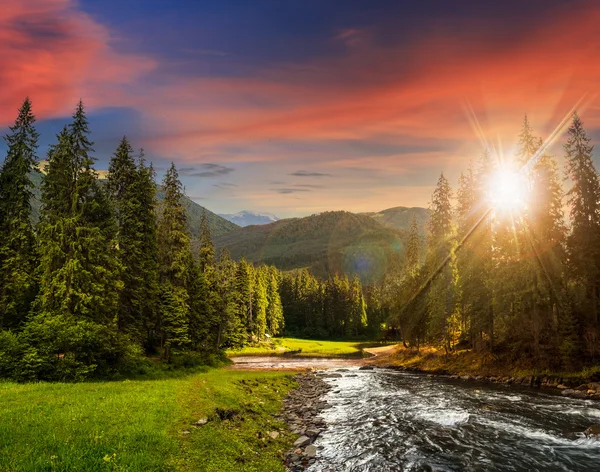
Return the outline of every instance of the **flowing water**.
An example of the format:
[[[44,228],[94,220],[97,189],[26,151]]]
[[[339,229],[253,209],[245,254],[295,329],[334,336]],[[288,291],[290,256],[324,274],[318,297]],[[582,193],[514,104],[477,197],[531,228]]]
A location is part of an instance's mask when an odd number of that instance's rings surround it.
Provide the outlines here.
[[[540,390],[453,380],[383,369],[360,371],[355,367],[341,373],[342,378],[325,378],[334,388],[325,396],[331,407],[322,413],[329,428],[314,442],[318,449],[317,462],[309,468],[309,472],[326,471],[600,471],[600,439],[588,438],[581,433],[591,424],[600,423],[600,402],[566,398]]]

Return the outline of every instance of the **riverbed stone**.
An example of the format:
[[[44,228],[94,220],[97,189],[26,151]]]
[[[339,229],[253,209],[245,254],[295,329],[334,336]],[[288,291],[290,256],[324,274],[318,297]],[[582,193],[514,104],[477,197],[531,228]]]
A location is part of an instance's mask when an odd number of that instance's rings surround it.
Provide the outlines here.
[[[297,388],[289,392],[284,401],[284,410],[276,417],[287,423],[288,428],[295,434],[301,435],[294,444],[294,448],[285,453],[285,465],[289,471],[302,471],[314,461],[314,457],[309,458],[306,453],[306,447],[310,447],[312,442],[326,427],[325,423],[320,414],[323,410],[332,407],[323,398],[324,394],[332,389],[331,385],[323,380],[324,377],[340,378],[341,374],[334,372],[297,374],[295,378],[298,384]]]
[[[587,393],[579,390],[571,389],[563,389],[561,393],[562,395],[574,398],[578,398],[582,399],[587,398]]]
[[[313,445],[310,445],[306,447],[304,452],[305,454],[308,458],[312,458],[316,457],[317,453],[317,447]]]

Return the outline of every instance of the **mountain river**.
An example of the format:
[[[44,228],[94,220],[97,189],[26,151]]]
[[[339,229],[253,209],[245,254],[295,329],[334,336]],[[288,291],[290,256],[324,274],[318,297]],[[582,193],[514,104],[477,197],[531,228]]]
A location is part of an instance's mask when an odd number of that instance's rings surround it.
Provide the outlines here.
[[[325,378],[334,388],[325,396],[331,407],[321,413],[329,427],[314,443],[318,448],[317,461],[308,470],[312,472],[331,471],[576,471],[600,471],[600,438],[588,438],[582,432],[592,424],[600,423],[600,402],[567,398],[542,390],[448,379],[385,369],[362,371],[355,366],[342,369],[332,368],[328,372],[339,372],[343,378]]]

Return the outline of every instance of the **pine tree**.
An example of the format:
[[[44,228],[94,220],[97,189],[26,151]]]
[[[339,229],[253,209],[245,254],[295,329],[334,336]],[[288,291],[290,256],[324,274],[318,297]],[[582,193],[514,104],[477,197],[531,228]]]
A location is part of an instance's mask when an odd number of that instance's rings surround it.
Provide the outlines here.
[[[453,314],[455,291],[452,275],[455,263],[453,238],[454,232],[452,217],[452,206],[451,202],[452,194],[449,183],[442,173],[432,196],[431,210],[429,227],[430,233],[429,243],[428,270],[433,277],[429,287],[428,298],[428,322],[433,338],[449,349],[452,341],[450,319]],[[439,264],[444,264],[437,274]],[[452,259],[446,259],[449,255]]]
[[[139,290],[140,300],[140,308],[142,323],[146,337],[145,343],[147,350],[151,350],[156,346],[157,338],[157,310],[159,290],[158,253],[157,226],[157,207],[155,174],[152,165],[146,165],[142,149],[138,157],[135,190],[140,209],[138,217],[138,229],[141,240],[140,246],[142,250],[137,263],[140,271],[144,276],[143,283]]]
[[[350,312],[350,323],[352,326],[352,335],[357,336],[362,335],[367,325],[367,308],[363,294],[362,286],[360,280],[356,274],[353,278],[350,288],[351,309]]]
[[[420,266],[421,241],[416,216],[413,215],[413,217],[409,231],[408,239],[406,247],[405,264],[406,270],[409,272],[416,270]]]
[[[116,247],[116,226],[113,216],[113,209],[104,190],[100,186],[93,165],[94,159],[87,153],[92,150],[88,136],[87,120],[80,101],[73,117],[73,123],[59,134],[57,144],[51,148],[48,157],[47,173],[42,188],[42,210],[40,226],[41,259],[40,264],[41,288],[37,303],[38,311],[47,314],[67,314],[80,319],[84,318],[108,327],[113,327],[121,285],[119,260],[115,257]]]
[[[259,341],[264,339],[267,328],[267,315],[268,303],[266,274],[267,268],[265,267],[261,267],[254,269],[253,292],[252,300],[253,298],[254,326],[253,333]]]
[[[255,330],[255,310],[254,289],[253,270],[250,264],[243,258],[237,266],[234,286],[235,308],[235,315],[239,320],[237,324],[239,323],[245,327],[246,333],[247,341],[251,343]]]
[[[199,253],[198,258],[201,270],[206,273],[209,268],[213,267],[215,262],[215,250],[211,235],[210,228],[206,212],[206,209],[203,209],[200,226],[199,241]]]
[[[35,237],[31,222],[31,201],[33,184],[29,175],[33,172],[37,172],[37,158],[36,154],[38,135],[34,127],[35,117],[31,111],[31,101],[27,98],[21,106],[14,126],[10,127],[10,134],[4,137],[8,150],[7,155],[0,171],[0,328],[18,328],[23,322],[29,311],[30,305],[35,295],[34,273],[36,265]]]
[[[279,281],[278,272],[275,267],[269,267],[266,274],[267,282],[267,299],[268,303],[266,316],[267,320],[267,330],[271,336],[277,336],[283,331],[284,325],[284,315],[279,288]]]
[[[165,195],[162,205],[157,231],[158,243],[158,253],[161,297],[164,302],[161,306],[165,308],[160,315],[161,344],[164,349],[163,356],[169,361],[173,352],[187,349],[190,341],[189,334],[189,298],[188,289],[191,275],[189,271],[192,261],[190,237],[188,233],[187,216],[185,209],[181,202],[183,195],[182,186],[173,162],[163,180]],[[170,339],[171,335],[175,334],[176,338]],[[176,302],[171,301],[172,296]]]
[[[236,263],[232,261],[228,251],[224,249],[220,252],[218,267],[216,272],[217,278],[215,285],[217,289],[216,336],[216,345],[217,349],[226,348],[242,348],[248,340],[244,317],[240,316],[239,309],[239,296],[236,289],[237,281],[237,268]]]
[[[521,131],[518,143],[520,149],[518,155],[518,163],[522,166],[528,163],[531,158],[535,155],[541,144],[540,140],[533,135],[533,129],[530,124],[527,115],[525,114]]]
[[[494,343],[494,298],[493,294],[494,274],[493,252],[494,244],[493,221],[489,209],[489,187],[491,178],[495,170],[495,165],[489,150],[485,150],[481,156],[475,177],[474,185],[476,200],[473,213],[474,222],[480,222],[469,239],[468,252],[470,258],[466,276],[469,286],[463,293],[463,304],[468,306],[471,314],[470,321],[470,337],[471,345],[477,349],[487,348],[493,351]]]
[[[155,194],[152,171],[145,167],[143,160],[136,164],[133,155],[133,149],[124,136],[109,164],[108,181],[107,185],[115,207],[118,230],[118,253],[123,270],[122,274],[123,288],[120,294],[117,324],[119,331],[130,334],[132,338],[149,347],[149,330],[152,325],[154,308],[149,304],[156,301],[157,290],[156,281],[157,276],[156,265],[157,245],[156,247]]]
[[[590,140],[587,136],[580,118],[576,113],[571,126],[568,131],[568,139],[564,146],[566,162],[566,175],[573,184],[567,193],[567,202],[570,208],[571,231],[567,239],[567,244],[569,263],[574,275],[586,288],[588,305],[591,319],[585,320],[596,328],[600,325],[600,312],[598,306],[598,298],[600,294],[600,249],[597,244],[600,237],[600,181],[592,160],[593,146],[589,144]]]

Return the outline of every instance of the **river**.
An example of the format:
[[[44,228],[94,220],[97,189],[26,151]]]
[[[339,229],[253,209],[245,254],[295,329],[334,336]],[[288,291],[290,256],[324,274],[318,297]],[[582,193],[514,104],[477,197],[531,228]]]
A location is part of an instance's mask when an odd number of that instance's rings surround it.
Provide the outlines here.
[[[600,471],[600,440],[585,437],[582,432],[591,424],[600,423],[600,404],[594,401],[573,399],[534,389],[462,381],[383,369],[360,371],[357,367],[333,368],[327,372],[339,372],[343,378],[324,378],[334,387],[325,397],[331,407],[322,413],[329,428],[319,436],[314,444],[318,447],[317,462],[307,469],[311,472],[337,471]]]

